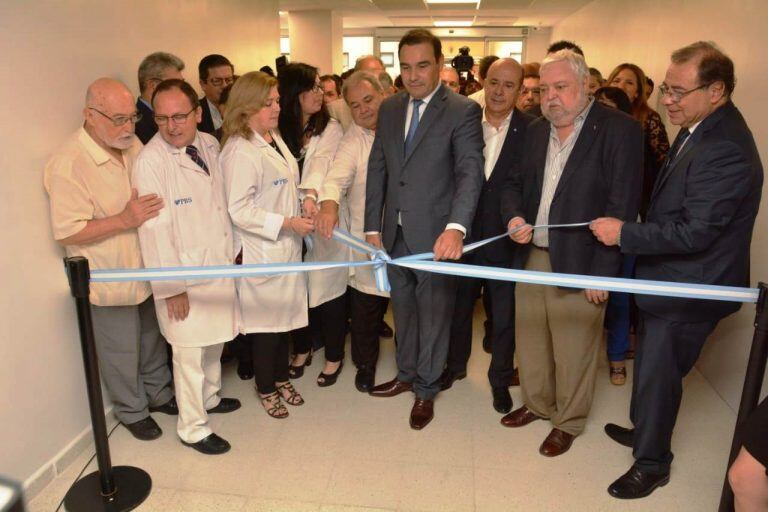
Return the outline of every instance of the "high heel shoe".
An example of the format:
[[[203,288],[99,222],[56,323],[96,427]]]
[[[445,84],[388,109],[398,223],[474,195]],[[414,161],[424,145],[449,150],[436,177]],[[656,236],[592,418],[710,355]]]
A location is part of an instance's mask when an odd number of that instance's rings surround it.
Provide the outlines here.
[[[313,354],[311,350],[308,356],[303,365],[298,366],[294,366],[289,364],[289,368],[288,372],[291,379],[297,379],[303,376],[305,367],[311,366],[312,358]]]
[[[305,402],[303,398],[293,386],[290,382],[286,382],[281,384],[277,384],[277,389],[281,395],[283,400],[287,403],[293,406],[299,406],[304,404]]]
[[[287,409],[281,400],[281,397],[277,390],[266,395],[259,394],[263,406],[268,415],[274,418],[279,419],[286,418],[289,414]]]
[[[317,381],[318,386],[323,387],[327,387],[335,384],[340,374],[343,367],[343,361],[341,361],[338,368],[334,373],[330,374],[326,374],[322,372],[319,375]]]

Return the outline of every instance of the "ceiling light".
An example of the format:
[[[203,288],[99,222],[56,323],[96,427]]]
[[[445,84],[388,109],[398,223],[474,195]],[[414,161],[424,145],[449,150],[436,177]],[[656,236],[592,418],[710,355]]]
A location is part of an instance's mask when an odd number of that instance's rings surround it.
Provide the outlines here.
[[[473,22],[472,20],[449,20],[445,21],[433,21],[433,25],[436,27],[468,27],[472,26]]]

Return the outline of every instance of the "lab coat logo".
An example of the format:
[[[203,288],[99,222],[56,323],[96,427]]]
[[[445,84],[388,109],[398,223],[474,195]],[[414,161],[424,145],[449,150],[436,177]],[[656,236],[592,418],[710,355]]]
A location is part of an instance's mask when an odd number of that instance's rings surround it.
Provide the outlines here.
[[[273,181],[273,185],[276,186],[283,185],[289,182],[287,178],[281,178]]]
[[[175,199],[173,203],[177,206],[179,206],[192,203],[192,199],[191,197],[188,197],[184,198]]]

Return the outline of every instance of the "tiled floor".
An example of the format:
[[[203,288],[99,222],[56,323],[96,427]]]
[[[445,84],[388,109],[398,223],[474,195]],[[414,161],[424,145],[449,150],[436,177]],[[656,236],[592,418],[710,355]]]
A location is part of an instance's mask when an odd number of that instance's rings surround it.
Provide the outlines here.
[[[717,509],[735,418],[734,414],[696,370],[686,379],[684,399],[673,444],[675,456],[671,483],[644,500],[625,502],[612,499],[605,488],[632,464],[631,451],[608,440],[601,427],[610,420],[626,425],[631,381],[625,387],[614,387],[608,382],[607,363],[602,366],[588,428],[565,455],[552,459],[538,455],[538,446],[550,429],[546,422],[535,422],[523,429],[506,429],[499,424],[500,415],[492,409],[486,374],[489,357],[480,346],[482,323],[476,320],[475,344],[467,379],[458,382],[436,400],[436,417],[426,429],[417,433],[407,426],[412,396],[378,399],[357,392],[354,387],[354,369],[349,359],[336,386],[321,389],[313,382],[322,365],[316,361],[295,384],[308,403],[290,410],[290,418],[280,421],[269,418],[258,403],[251,383],[239,381],[232,365],[225,367],[224,394],[240,398],[245,406],[234,414],[212,416],[214,430],[232,443],[234,449],[222,456],[205,456],[181,445],[175,435],[175,418],[154,414],[165,433],[159,440],[140,443],[119,426],[110,440],[113,464],[139,466],[151,474],[154,486],[149,499],[137,510],[172,512],[218,511],[235,512],[278,511],[517,511],[701,511]],[[52,511],[91,454],[84,454],[29,504],[31,511]],[[389,380],[395,373],[393,341],[383,341],[377,381]],[[516,407],[520,404],[519,389],[511,388]]]

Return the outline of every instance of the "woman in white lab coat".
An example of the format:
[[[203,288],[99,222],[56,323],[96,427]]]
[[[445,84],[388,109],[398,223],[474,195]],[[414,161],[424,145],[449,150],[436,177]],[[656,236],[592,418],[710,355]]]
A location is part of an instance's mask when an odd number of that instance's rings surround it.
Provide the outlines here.
[[[317,194],[332,162],[343,133],[341,125],[330,117],[323,103],[323,91],[317,68],[301,63],[292,63],[280,69],[278,76],[281,108],[279,126],[281,135],[299,164],[301,179],[299,187],[305,194],[303,204],[303,214],[311,219],[317,211]],[[348,279],[348,268],[343,268],[309,272],[308,290],[309,300],[309,328],[293,332],[294,358],[290,368],[291,378],[299,378],[303,373],[305,364],[309,365],[313,337],[319,337],[324,344],[326,363],[316,382],[322,387],[329,386],[335,383],[342,368],[347,324],[346,291]],[[313,236],[311,246],[305,256],[305,261],[348,261],[348,252],[345,246],[336,241]],[[347,228],[346,222],[341,222],[342,228]]]
[[[301,258],[301,238],[312,231],[314,221],[300,217],[298,188],[298,166],[280,137],[275,133],[280,109],[276,80],[263,72],[251,72],[240,77],[231,90],[223,126],[223,146],[220,162],[224,176],[228,207],[235,234],[241,242],[242,264],[300,262]],[[284,418],[289,414],[282,401],[292,405],[301,405],[303,400],[290,383],[288,375],[289,332],[307,325],[306,294],[306,276],[302,272],[292,274],[242,278],[237,281],[241,310],[242,329],[252,346],[256,384],[266,411],[271,417]]]

